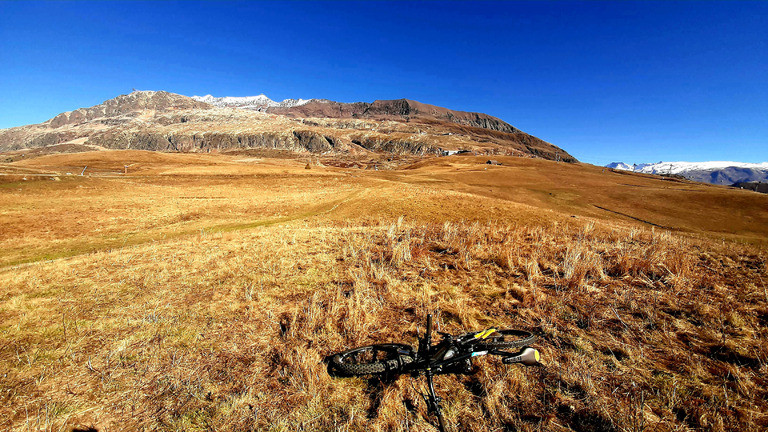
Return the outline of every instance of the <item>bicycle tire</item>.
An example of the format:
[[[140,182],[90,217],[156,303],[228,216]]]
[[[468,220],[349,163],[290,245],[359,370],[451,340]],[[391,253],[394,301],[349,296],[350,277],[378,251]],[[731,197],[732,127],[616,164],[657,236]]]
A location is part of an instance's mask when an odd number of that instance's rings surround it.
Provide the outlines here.
[[[475,347],[475,351],[485,350],[511,348],[519,348],[533,344],[536,340],[536,336],[529,332],[520,330],[496,330],[492,335],[478,343]]]
[[[351,349],[334,355],[331,359],[333,366],[339,371],[347,375],[356,376],[373,375],[391,373],[398,373],[403,371],[404,366],[414,362],[413,354],[413,349],[411,346],[402,344],[375,344]],[[378,354],[383,354],[383,358],[379,358]]]

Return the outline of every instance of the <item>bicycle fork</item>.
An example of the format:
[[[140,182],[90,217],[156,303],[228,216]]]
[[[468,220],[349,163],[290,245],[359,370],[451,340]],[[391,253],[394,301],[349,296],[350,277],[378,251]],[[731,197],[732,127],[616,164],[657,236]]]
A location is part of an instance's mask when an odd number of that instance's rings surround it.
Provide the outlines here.
[[[430,414],[434,413],[438,420],[438,425],[440,432],[446,432],[446,427],[444,418],[442,414],[442,409],[440,403],[443,399],[436,395],[433,382],[433,374],[430,368],[426,371],[426,376],[428,387],[428,394],[423,395],[427,404],[428,412]]]
[[[427,405],[428,413],[430,414],[434,413],[438,420],[438,425],[440,432],[446,432],[446,427],[444,418],[442,414],[442,410],[440,403],[442,399],[436,395],[434,387],[433,378],[434,375],[431,367],[429,367],[426,372],[426,376],[428,387],[428,393],[422,395]],[[428,313],[425,336],[420,347],[419,354],[423,353],[424,358],[430,358],[431,354],[432,315]]]

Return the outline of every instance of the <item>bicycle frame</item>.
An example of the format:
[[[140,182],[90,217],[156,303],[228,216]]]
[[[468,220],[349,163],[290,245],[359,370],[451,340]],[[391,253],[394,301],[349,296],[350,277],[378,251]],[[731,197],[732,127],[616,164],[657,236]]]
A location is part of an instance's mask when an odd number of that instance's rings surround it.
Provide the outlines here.
[[[513,353],[496,349],[490,350],[474,351],[472,345],[476,341],[480,341],[492,333],[496,329],[489,329],[474,335],[472,339],[463,341],[453,339],[452,335],[444,334],[444,340],[432,347],[432,315],[428,314],[424,338],[419,339],[415,362],[409,365],[407,369],[411,369],[415,375],[423,373],[426,377],[428,392],[424,397],[427,404],[429,413],[434,413],[437,417],[440,431],[445,432],[446,428],[440,404],[442,400],[435,392],[433,378],[438,373],[444,372],[444,368],[463,362],[474,357],[491,354],[502,356],[502,362],[506,364],[517,363],[522,363],[526,365],[532,365],[539,362],[539,352],[532,348],[526,348],[519,353]],[[447,351],[456,348],[457,354],[445,359]]]
[[[432,315],[428,313],[425,336],[419,339],[415,362],[408,367],[416,372],[431,369],[438,373],[444,368],[471,358],[489,354],[497,355],[506,357],[511,356],[515,356],[517,354],[499,350],[493,350],[473,351],[471,346],[473,342],[479,342],[483,339],[476,336],[473,339],[464,341],[456,340],[449,334],[444,334],[444,340],[433,346],[431,337],[432,329]],[[495,329],[489,329],[479,334],[490,334]],[[453,349],[455,352],[447,358],[446,352]]]

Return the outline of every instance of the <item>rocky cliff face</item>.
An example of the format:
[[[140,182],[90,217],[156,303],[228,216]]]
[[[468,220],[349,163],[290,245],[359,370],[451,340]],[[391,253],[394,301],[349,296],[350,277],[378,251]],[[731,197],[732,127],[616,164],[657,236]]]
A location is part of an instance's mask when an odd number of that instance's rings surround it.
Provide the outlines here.
[[[287,150],[299,152],[313,152],[317,153],[338,150],[343,150],[344,146],[336,141],[334,137],[327,137],[312,131],[300,130],[295,130],[289,133],[270,132],[252,133],[211,132],[201,133],[159,133],[148,130],[127,133],[118,131],[108,133],[96,134],[87,143],[108,149],[127,149],[157,151],[197,152],[223,151],[235,149],[249,149],[254,148]]]
[[[523,132],[496,118],[483,114],[454,111],[405,99],[367,103],[340,103],[323,100],[313,100],[299,105],[271,107],[265,111],[214,106],[200,100],[165,92],[136,92],[114,98],[96,106],[63,113],[41,124],[0,130],[0,151],[56,146],[62,144],[77,145],[83,148],[136,149],[158,151],[203,152],[248,148],[260,148],[319,153],[358,154],[366,152],[425,155],[441,155],[446,150],[470,150],[485,153],[531,156],[568,161],[576,161],[563,150]]]

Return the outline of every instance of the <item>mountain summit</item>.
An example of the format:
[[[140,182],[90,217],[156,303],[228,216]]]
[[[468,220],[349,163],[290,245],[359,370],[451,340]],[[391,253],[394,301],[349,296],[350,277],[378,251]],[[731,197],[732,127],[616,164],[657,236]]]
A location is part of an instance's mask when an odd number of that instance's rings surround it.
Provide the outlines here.
[[[410,155],[444,155],[464,150],[482,154],[499,154],[537,157],[571,162],[576,160],[562,149],[524,132],[497,118],[485,114],[451,110],[406,99],[345,103],[314,99],[292,99],[276,102],[263,95],[248,97],[191,97],[160,91],[133,91],[88,108],[82,108],[60,114],[44,123],[0,130],[0,151],[45,147],[54,152],[57,146],[66,146],[66,151],[91,150],[95,148],[195,152],[223,151],[247,148],[261,148],[306,152],[361,155],[371,152]]]
[[[126,95],[122,95],[106,101],[101,104],[88,108],[82,108],[60,114],[47,122],[50,127],[55,128],[69,124],[78,124],[101,118],[113,118],[123,116],[129,116],[150,110],[157,111],[166,111],[190,109],[208,109],[208,105],[183,96],[163,91],[135,91]]]

